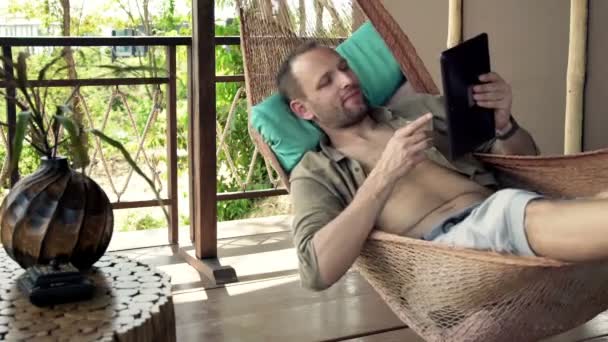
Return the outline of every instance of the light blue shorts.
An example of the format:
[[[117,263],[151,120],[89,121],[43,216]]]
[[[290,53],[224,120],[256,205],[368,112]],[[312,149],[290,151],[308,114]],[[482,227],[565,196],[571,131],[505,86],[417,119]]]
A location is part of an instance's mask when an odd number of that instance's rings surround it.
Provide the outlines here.
[[[446,219],[423,237],[424,240],[447,244],[456,247],[470,248],[526,256],[531,256],[535,255],[528,242],[524,227],[525,208],[530,201],[542,197],[537,193],[516,189],[503,189],[495,193],[482,202]]]

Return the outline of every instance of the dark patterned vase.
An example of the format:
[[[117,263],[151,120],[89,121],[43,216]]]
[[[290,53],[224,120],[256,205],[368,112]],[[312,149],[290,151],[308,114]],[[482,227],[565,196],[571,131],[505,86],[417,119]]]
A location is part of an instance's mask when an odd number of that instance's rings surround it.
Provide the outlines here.
[[[6,251],[21,267],[26,268],[36,264],[47,264],[54,260],[61,262],[70,262],[82,271],[93,265],[105,252],[109,244],[113,231],[113,212],[108,198],[102,189],[90,178],[71,169],[66,158],[55,159],[43,159],[40,168],[32,174],[20,180],[11,190],[5,198],[0,208],[1,241]]]

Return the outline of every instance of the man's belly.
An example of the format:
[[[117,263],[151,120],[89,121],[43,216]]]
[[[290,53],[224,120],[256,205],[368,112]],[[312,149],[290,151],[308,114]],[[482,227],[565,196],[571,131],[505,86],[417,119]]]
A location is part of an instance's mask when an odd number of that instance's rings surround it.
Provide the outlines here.
[[[401,235],[418,238],[423,236],[438,224],[447,218],[469,207],[482,201],[491,194],[490,190],[451,170],[442,167],[430,161],[420,164],[405,177],[398,181],[378,219],[375,225],[381,230]]]

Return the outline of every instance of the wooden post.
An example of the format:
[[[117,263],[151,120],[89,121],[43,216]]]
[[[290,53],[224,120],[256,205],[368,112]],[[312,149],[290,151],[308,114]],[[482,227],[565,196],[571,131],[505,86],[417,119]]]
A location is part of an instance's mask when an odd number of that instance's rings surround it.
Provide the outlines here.
[[[564,147],[564,154],[570,154],[582,151],[583,120],[584,114],[584,95],[586,64],[587,35],[588,13],[588,0],[571,0],[570,24],[567,84]]]
[[[168,68],[167,105],[167,148],[168,174],[168,194],[170,203],[169,210],[169,221],[168,238],[170,244],[178,244],[178,227],[179,223],[178,208],[178,190],[177,159],[177,134],[176,83],[177,76],[176,73],[176,46],[172,46],[168,46],[166,51]]]
[[[217,284],[223,284],[238,281],[234,269],[220,264],[217,258],[217,224],[216,153],[216,96],[214,14],[214,0],[209,0],[192,1],[193,25],[192,54],[192,73],[193,81],[192,85],[193,109],[190,123],[189,146],[189,152],[191,156],[190,173],[192,190],[190,194],[191,208],[191,226],[194,233],[194,249],[185,247],[179,250],[180,254],[190,264]]]
[[[208,0],[192,1],[193,9],[193,86],[193,98],[194,104],[192,135],[193,140],[190,148],[193,155],[194,167],[190,174],[194,179],[192,199],[194,203],[193,208],[197,212],[193,223],[195,234],[195,249],[197,258],[215,258],[217,254],[217,232],[216,222],[217,218],[216,201],[216,115],[215,100],[216,96],[215,77],[214,12],[214,0]]]
[[[194,205],[194,155],[191,151],[194,137],[192,133],[194,125],[193,126],[194,102],[192,99],[193,95],[193,84],[194,80],[193,69],[192,46],[187,46],[187,71],[188,81],[187,85],[188,107],[188,158],[189,180],[189,196],[190,240],[193,244],[195,239],[194,226],[194,222],[196,222],[196,211]]]
[[[7,156],[10,159],[12,155],[13,146],[13,142],[15,134],[16,124],[16,105],[15,101],[16,95],[16,89],[14,85],[12,86],[8,85],[6,89],[6,93],[7,97],[6,102],[7,117],[6,119],[8,126],[7,141],[8,139]],[[14,79],[14,74],[12,62],[12,46],[3,46],[2,49],[3,56],[5,60],[3,64],[6,75],[6,81],[10,81]],[[10,175],[10,187],[14,186],[19,179],[19,169],[14,169]]]
[[[463,7],[462,0],[449,0],[448,28],[447,47],[450,48],[458,44],[462,41],[462,11]]]

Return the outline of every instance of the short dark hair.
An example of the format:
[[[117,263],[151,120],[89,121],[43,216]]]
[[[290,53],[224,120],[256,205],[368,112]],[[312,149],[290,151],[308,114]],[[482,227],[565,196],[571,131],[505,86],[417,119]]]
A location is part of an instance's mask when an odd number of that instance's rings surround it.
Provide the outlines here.
[[[292,66],[293,61],[298,57],[310,51],[323,46],[316,42],[311,40],[304,43],[299,46],[294,50],[291,53],[282,63],[279,69],[276,80],[277,86],[280,94],[283,98],[288,103],[295,98],[304,96],[303,91],[300,84],[293,73]]]

